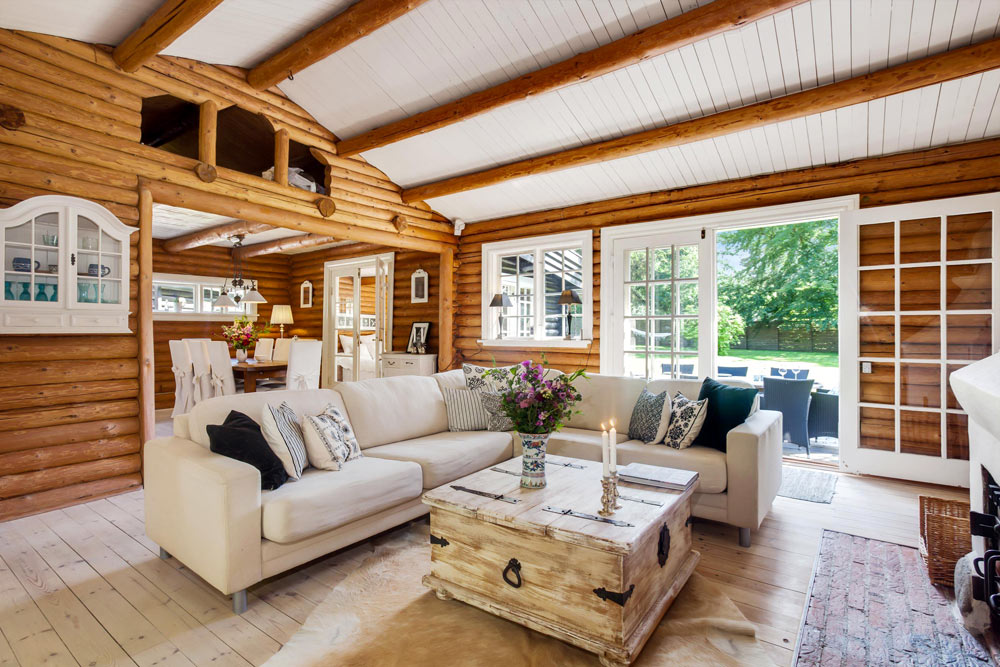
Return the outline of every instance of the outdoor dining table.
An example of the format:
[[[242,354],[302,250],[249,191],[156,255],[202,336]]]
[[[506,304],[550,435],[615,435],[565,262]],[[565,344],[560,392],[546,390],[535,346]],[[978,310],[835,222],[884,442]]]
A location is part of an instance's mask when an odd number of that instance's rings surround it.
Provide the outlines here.
[[[259,379],[282,377],[286,376],[287,366],[287,361],[260,361],[253,359],[248,359],[242,363],[233,358],[232,362],[234,375],[242,377],[244,381],[244,393],[256,392],[256,384]]]

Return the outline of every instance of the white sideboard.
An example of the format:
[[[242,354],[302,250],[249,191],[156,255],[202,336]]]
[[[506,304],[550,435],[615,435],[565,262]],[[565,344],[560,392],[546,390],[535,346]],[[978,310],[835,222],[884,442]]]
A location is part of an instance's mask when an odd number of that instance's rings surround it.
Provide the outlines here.
[[[382,354],[382,376],[389,377],[407,375],[421,375],[428,376],[437,372],[437,354],[413,354],[392,352]]]

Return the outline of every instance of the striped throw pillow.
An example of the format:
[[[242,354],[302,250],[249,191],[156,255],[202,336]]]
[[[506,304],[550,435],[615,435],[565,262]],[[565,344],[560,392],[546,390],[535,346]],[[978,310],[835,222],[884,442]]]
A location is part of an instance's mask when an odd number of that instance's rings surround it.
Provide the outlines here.
[[[309,465],[302,431],[298,422],[297,415],[287,402],[283,402],[280,406],[265,405],[261,420],[261,431],[269,446],[281,462],[290,480],[298,480],[302,475],[303,469]]]
[[[487,429],[488,415],[482,403],[481,396],[482,392],[478,390],[446,388],[442,388],[446,406],[450,431],[481,431]]]
[[[332,402],[326,406],[321,414],[314,416],[306,416],[304,420],[304,432],[306,448],[310,464],[314,467],[327,470],[341,470],[343,464],[354,459],[362,457],[360,447],[347,418]]]

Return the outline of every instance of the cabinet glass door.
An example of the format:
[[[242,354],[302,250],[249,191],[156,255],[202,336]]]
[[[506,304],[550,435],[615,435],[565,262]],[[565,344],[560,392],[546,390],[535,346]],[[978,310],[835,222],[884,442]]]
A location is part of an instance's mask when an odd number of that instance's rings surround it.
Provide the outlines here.
[[[59,303],[62,299],[59,291],[60,257],[59,212],[48,212],[32,218],[21,224],[8,227],[4,230],[4,281],[3,302]]]
[[[76,220],[76,301],[80,304],[122,304],[122,288],[123,244],[102,230],[97,223],[83,215],[77,215]]]

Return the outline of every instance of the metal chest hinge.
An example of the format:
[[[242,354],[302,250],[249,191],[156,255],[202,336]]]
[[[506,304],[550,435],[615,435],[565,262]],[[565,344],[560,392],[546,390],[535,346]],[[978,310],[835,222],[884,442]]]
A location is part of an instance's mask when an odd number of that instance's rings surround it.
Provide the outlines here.
[[[669,528],[665,522],[660,529],[657,551],[657,557],[659,566],[662,568],[668,560],[671,539]]]
[[[616,592],[608,591],[604,588],[598,588],[593,591],[600,599],[618,604],[620,606],[624,607],[626,603],[633,593],[635,588],[633,583],[626,592]]]
[[[450,544],[448,540],[442,537],[440,537],[430,534],[430,543],[433,545],[438,545],[442,547],[446,547]]]

